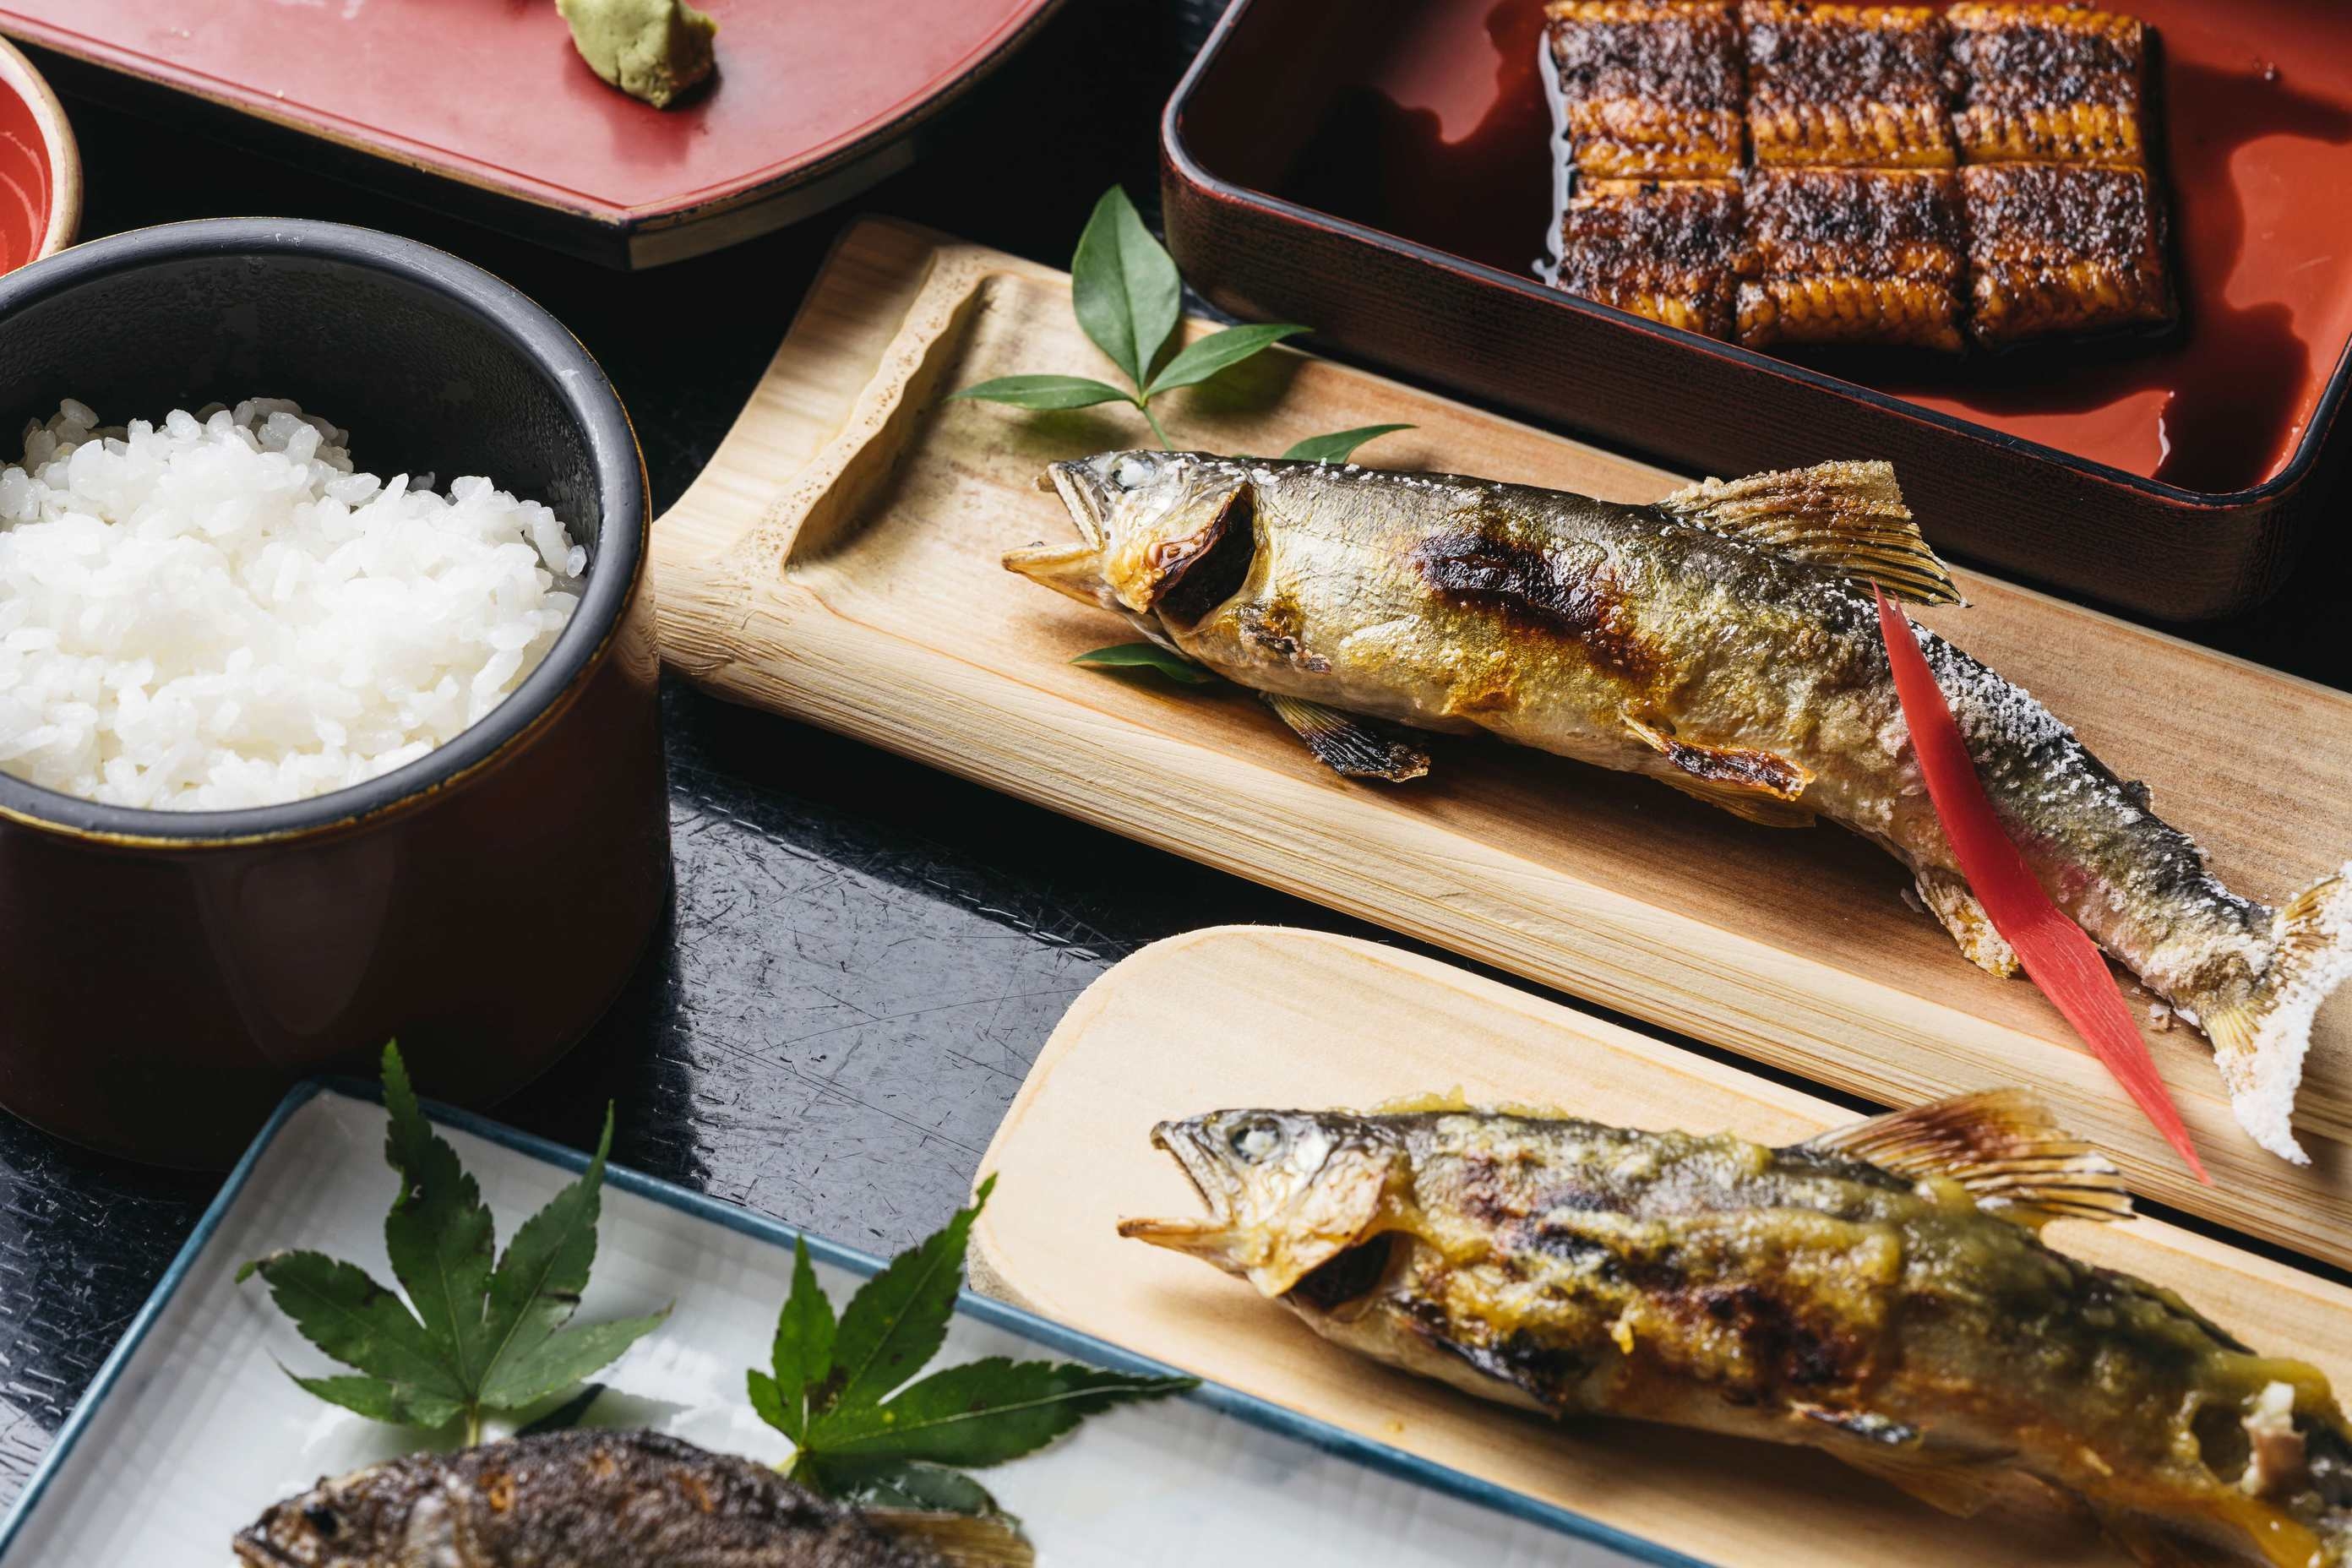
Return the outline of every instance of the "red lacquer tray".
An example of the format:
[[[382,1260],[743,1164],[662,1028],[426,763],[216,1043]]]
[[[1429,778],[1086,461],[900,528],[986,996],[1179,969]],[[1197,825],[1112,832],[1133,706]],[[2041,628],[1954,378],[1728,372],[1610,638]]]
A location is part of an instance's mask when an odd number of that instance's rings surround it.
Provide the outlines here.
[[[750,237],[844,198],[906,163],[909,132],[1023,41],[1058,0],[701,0],[720,26],[716,87],[690,103],[660,111],[607,88],[577,57],[551,0],[0,0],[0,33],[112,73],[176,89],[312,138],[348,172],[616,266],[656,265]]]
[[[1433,0],[1366,8],[1339,0],[1237,0],[1170,106],[1163,128],[1170,239],[1190,279],[1228,309],[1311,322],[1328,342],[1687,467],[1724,473],[1848,455],[1894,458],[1931,538],[2000,568],[2147,614],[2186,620],[2252,605],[2284,577],[2331,465],[2328,438],[2352,371],[2352,7],[2326,0],[2115,0],[2158,29],[2158,114],[2184,321],[2165,337],[2045,344],[1958,362],[1926,353],[1763,354],[1659,326],[1546,288],[1532,277],[1554,210],[1552,126],[1538,69],[1543,0]]]

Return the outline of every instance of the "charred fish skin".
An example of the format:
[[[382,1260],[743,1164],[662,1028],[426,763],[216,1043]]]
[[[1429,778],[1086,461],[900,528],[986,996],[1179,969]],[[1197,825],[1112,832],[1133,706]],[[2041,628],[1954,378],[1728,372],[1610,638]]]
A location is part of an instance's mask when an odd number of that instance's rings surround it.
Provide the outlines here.
[[[2343,1563],[2352,1547],[2352,1435],[2323,1374],[2305,1363],[2257,1355],[2164,1289],[2072,1259],[2042,1244],[2032,1226],[2050,1214],[2127,1213],[2111,1169],[2048,1127],[2024,1096],[1976,1096],[1782,1150],[1728,1136],[1633,1131],[1555,1116],[1466,1110],[1376,1116],[1252,1110],[1215,1112],[1154,1130],[1210,1205],[1207,1220],[1125,1220],[1122,1234],[1189,1253],[1250,1281],[1338,1344],[1483,1396],[1560,1416],[1621,1415],[1818,1448],[1957,1512],[1980,1506],[2002,1474],[2020,1473],[2084,1498],[2117,1524],[2138,1515],[2239,1535],[2283,1568]],[[1910,1167],[1897,1172],[1853,1155],[1854,1146]]]
[[[450,1454],[419,1454],[324,1481],[308,1493],[270,1508],[233,1542],[238,1562],[246,1568],[634,1568],[658,1563],[666,1568],[944,1568],[944,1560],[923,1547],[887,1535],[853,1510],[815,1497],[767,1467],[652,1432],[576,1430],[488,1444]]]
[[[1921,780],[1889,668],[1869,584],[1922,603],[1954,602],[1958,590],[1917,533],[1885,464],[1845,463],[1693,486],[1643,506],[1468,477],[1178,453],[1119,452],[1049,468],[1080,542],[1011,552],[1006,566],[1142,627],[1148,635],[1251,689],[1285,700],[1295,728],[1301,705],[1438,731],[1472,731],[1661,781],[1759,823],[1798,826],[1824,816],[1882,844],[1911,870],[1924,900],[1973,963],[2007,975],[2016,962],[1968,889]],[[1916,633],[1994,802],[2046,889],[2097,942],[2210,1036],[2239,1119],[2264,1148],[2301,1163],[2289,1119],[2314,1012],[2352,965],[2352,866],[2273,909],[2234,894],[2211,876],[2195,842],[2153,814],[2146,789],[2114,774],[2043,705],[1940,637]]]

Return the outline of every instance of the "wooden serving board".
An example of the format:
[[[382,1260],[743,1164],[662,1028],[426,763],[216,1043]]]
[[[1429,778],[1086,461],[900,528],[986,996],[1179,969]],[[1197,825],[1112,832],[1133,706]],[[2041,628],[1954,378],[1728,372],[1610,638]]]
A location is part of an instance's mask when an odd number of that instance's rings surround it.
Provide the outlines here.
[[[1048,461],[1148,440],[1131,410],[1041,415],[942,399],[958,386],[1016,371],[1111,372],[1074,325],[1066,274],[882,221],[848,231],[739,421],[707,469],[655,531],[663,638],[672,664],[710,691],[816,722],[1889,1106],[2010,1082],[2035,1086],[2123,1163],[2141,1191],[2342,1264],[2352,1258],[2352,1002],[2324,1012],[2298,1122],[2316,1164],[2298,1170],[2260,1150],[2235,1127],[2201,1037],[2183,1027],[2151,1036],[2154,1053],[2216,1180],[2199,1187],[2035,989],[1974,971],[1929,918],[1907,907],[1896,862],[1849,834],[1761,829],[1643,781],[1487,742],[1438,740],[1432,776],[1404,786],[1352,784],[1328,773],[1248,694],[1072,667],[1072,655],[1132,636],[1123,626],[1000,569],[1005,548],[1070,534],[1061,503],[1034,486]],[[2201,837],[2229,884],[2276,900],[2352,853],[2352,699],[1986,578],[1962,574],[1973,605],[1923,616],[2045,700],[2124,774],[2147,780],[2167,818]],[[1302,435],[1387,420],[1416,425],[1366,452],[1381,464],[1478,473],[1633,500],[1664,494],[1676,477],[1346,366],[1277,351],[1221,384],[1173,395],[1165,418],[1179,439],[1225,451],[1278,452]]]
[[[973,1230],[975,1282],[1041,1314],[1387,1444],[1707,1561],[1755,1565],[2121,1563],[2071,1511],[2029,1493],[1963,1525],[1815,1453],[1622,1421],[1554,1424],[1376,1365],[1326,1343],[1279,1305],[1195,1260],[1115,1236],[1119,1216],[1198,1215],[1202,1204],[1172,1160],[1149,1146],[1152,1123],[1218,1108],[1369,1106],[1396,1097],[1458,1089],[1473,1101],[1542,1102],[1618,1125],[1731,1131],[1777,1145],[1852,1120],[1837,1106],[1441,963],[1354,939],[1279,928],[1220,927],[1166,940],[1126,960],[1084,992],[1045,1047],[982,1163],[999,1188]],[[2334,1374],[2352,1373],[2352,1290],[2146,1217],[2117,1225],[2055,1224],[2046,1235],[2060,1249],[2168,1285],[2261,1350],[2308,1358]]]

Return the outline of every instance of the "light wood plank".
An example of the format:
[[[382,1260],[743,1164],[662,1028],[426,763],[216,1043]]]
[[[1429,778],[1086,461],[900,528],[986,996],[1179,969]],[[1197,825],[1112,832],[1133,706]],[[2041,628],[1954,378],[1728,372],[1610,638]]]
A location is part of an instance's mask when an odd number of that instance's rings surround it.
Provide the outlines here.
[[[2323,1013],[2299,1122],[2316,1165],[2299,1171],[2260,1151],[2235,1128],[2200,1037],[2184,1027],[2151,1037],[2156,1058],[2218,1180],[2199,1188],[2032,987],[1974,972],[1931,921],[1906,906],[1896,863],[1847,834],[1759,829],[1645,782],[1486,742],[1440,741],[1433,776],[1404,787],[1351,785],[1328,774],[1247,695],[1109,676],[1067,665],[1071,655],[1127,636],[1118,625],[1000,570],[1003,549],[1067,532],[1059,503],[1034,487],[1047,461],[1147,439],[1130,411],[1038,416],[941,398],[957,385],[1019,370],[1110,371],[1073,324],[1065,274],[889,223],[868,221],[846,234],[747,408],[706,471],[655,531],[664,644],[674,666],[719,695],[801,717],[1887,1105],[2012,1081],[2037,1086],[2126,1165],[2139,1190],[2338,1263],[2352,1263],[2352,1003]],[[2148,780],[2167,818],[2200,837],[2231,887],[2274,900],[2352,852],[2352,699],[1988,578],[1963,574],[1973,605],[1922,617],[2040,696],[2123,773]],[[1675,476],[1348,367],[1277,351],[1222,384],[1173,395],[1166,418],[1177,437],[1219,450],[1278,451],[1304,434],[1391,419],[1419,426],[1367,451],[1386,465],[1475,472],[1630,500],[1662,494]]]
[[[1546,1423],[1367,1363],[1324,1342],[1283,1309],[1192,1259],[1116,1237],[1118,1216],[1194,1215],[1201,1203],[1171,1160],[1148,1145],[1152,1122],[1218,1108],[1358,1106],[1457,1087],[1474,1101],[1539,1102],[1622,1126],[1733,1131],[1773,1144],[1797,1141],[1852,1117],[1821,1100],[1420,956],[1325,933],[1226,926],[1171,938],[1127,959],[1082,994],[1044,1048],[982,1163],[999,1187],[974,1230],[974,1281],[1048,1317],[1359,1433],[1708,1560],[1741,1563],[2057,1564],[2122,1562],[2064,1510],[2027,1497],[1962,1524],[1815,1454],[1626,1422]],[[2261,1350],[2305,1357],[2333,1373],[2352,1369],[2352,1290],[2143,1217],[2122,1225],[2059,1224],[2047,1236],[2060,1248],[2168,1285]]]

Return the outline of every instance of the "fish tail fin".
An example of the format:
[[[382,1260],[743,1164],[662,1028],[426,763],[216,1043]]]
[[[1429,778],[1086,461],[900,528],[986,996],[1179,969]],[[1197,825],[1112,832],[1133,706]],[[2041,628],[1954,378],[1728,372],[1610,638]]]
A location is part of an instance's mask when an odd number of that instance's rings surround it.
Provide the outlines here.
[[[1034,1568],[1035,1554],[1034,1547],[1012,1522],[1004,1517],[910,1510],[869,1508],[862,1510],[866,1521],[887,1533],[919,1543],[952,1568]]]
[[[1890,464],[1883,461],[1839,461],[1797,469],[1765,472],[1729,481],[1709,479],[1676,491],[1656,503],[1659,509],[1695,526],[1783,555],[1879,585],[1894,597],[1923,605],[1965,602],[1947,568],[1926,542],[1912,517]]]
[[[2285,903],[2273,917],[2270,963],[2243,996],[2200,1010],[2198,1019],[2214,1047],[2218,1066],[2240,1123],[2265,1149],[2298,1164],[2309,1162],[2292,1132],[2291,1117],[2314,1018],[2321,1004],[2352,974],[2352,861],[2334,874],[2312,884]]]

